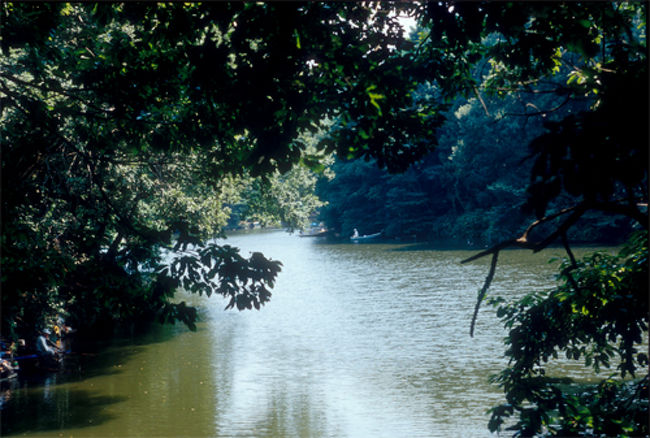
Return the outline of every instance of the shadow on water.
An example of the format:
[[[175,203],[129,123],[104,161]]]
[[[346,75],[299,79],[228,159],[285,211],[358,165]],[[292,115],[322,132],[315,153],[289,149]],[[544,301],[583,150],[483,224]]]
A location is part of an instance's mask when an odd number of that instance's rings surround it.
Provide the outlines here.
[[[444,243],[411,243],[395,248],[390,248],[389,251],[400,252],[423,251],[480,251],[486,248],[483,248],[464,244]]]
[[[387,246],[386,251],[402,252],[421,251],[461,251],[465,250],[474,251],[480,251],[485,249],[485,247],[464,243],[452,240],[448,241],[425,242],[410,240],[384,239],[373,239],[368,241],[358,242],[354,242],[347,240],[337,240],[319,239],[313,241],[313,244],[327,246],[373,246],[377,247],[382,246]]]
[[[117,374],[121,372],[117,364],[127,362],[132,356],[136,355],[146,346],[159,343],[166,343],[182,332],[184,328],[152,323],[147,328],[127,336],[122,335],[111,339],[92,340],[84,339],[73,339],[69,353],[65,355],[60,370],[52,372],[36,369],[30,366],[21,366],[22,370],[20,380],[24,384],[34,389],[52,383],[52,378],[56,384],[71,383],[99,376]]]
[[[400,245],[404,245],[394,248],[390,248],[389,251],[401,252],[420,251],[473,251],[477,253],[488,249],[491,245],[481,246],[469,243],[468,244],[452,241],[448,242],[444,241],[440,242],[404,242],[394,241],[393,244]],[[614,247],[606,246],[602,246],[605,244],[594,244],[590,245],[577,243],[572,245],[572,248],[587,251],[602,251],[611,252]],[[558,251],[563,254],[564,248],[561,244],[554,243],[545,247],[544,250]],[[504,249],[506,251],[527,251],[532,252],[532,250],[512,246]]]
[[[46,380],[43,390],[36,390],[18,382],[15,386],[4,391],[0,396],[2,400],[2,410],[0,410],[0,435],[5,436],[77,428],[91,427],[101,424],[115,417],[105,411],[107,406],[124,401],[123,397],[103,395],[99,396],[93,395],[90,391],[74,389],[68,387],[51,384]]]
[[[81,382],[101,376],[118,375],[123,372],[122,364],[127,362],[149,345],[168,342],[180,333],[189,330],[182,327],[166,326],[159,324],[152,324],[146,331],[116,338],[97,341],[77,340],[72,344],[72,352],[66,355],[59,370],[54,373],[23,366],[19,377],[8,383],[4,382],[0,390],[0,436],[35,433],[96,426],[113,419],[115,417],[105,411],[108,406],[125,401],[126,397],[107,395],[98,395],[91,390],[76,388]]]

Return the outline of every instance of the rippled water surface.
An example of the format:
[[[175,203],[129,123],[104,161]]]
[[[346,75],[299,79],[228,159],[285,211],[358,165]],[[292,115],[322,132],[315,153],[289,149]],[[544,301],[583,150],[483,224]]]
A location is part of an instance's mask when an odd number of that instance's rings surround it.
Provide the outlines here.
[[[491,308],[483,305],[473,339],[468,334],[477,293],[490,267],[487,257],[463,266],[459,262],[475,252],[425,249],[413,244],[329,244],[277,231],[233,236],[226,243],[241,247],[243,256],[257,250],[284,264],[270,303],[259,312],[222,311],[226,302],[218,297],[184,297],[199,308],[202,321],[194,334],[180,326],[158,326],[145,336],[122,340],[75,359],[79,367],[36,381],[21,380],[4,393],[1,408],[4,435],[61,436],[346,437],[488,437],[486,410],[503,400],[500,391],[486,380],[504,366],[502,339],[504,334]],[[511,296],[552,285],[555,265],[545,263],[561,250],[549,250],[536,255],[523,251],[504,251],[490,293]]]

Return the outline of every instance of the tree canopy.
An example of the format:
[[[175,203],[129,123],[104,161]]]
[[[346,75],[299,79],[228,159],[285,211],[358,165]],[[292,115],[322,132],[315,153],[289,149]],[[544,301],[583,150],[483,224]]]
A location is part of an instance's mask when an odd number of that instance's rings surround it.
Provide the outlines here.
[[[387,89],[380,81],[397,81],[402,75],[382,64],[402,49],[401,28],[389,8],[352,5],[219,3],[213,4],[5,4],[3,8],[1,89],[3,105],[2,125],[3,305],[5,332],[24,331],[44,322],[30,320],[43,312],[24,311],[52,307],[54,302],[69,302],[86,325],[98,318],[108,320],[133,317],[142,312],[173,308],[167,301],[183,275],[196,274],[194,264],[187,265],[188,273],[161,270],[153,283],[147,270],[157,270],[159,248],[175,242],[182,247],[219,235],[228,218],[228,206],[236,203],[242,178],[263,176],[262,186],[279,187],[270,182],[275,171],[285,172],[298,162],[316,168],[322,150],[378,157],[397,170],[423,154],[424,145],[404,153],[400,145],[413,135],[407,129],[390,141],[353,146],[322,133],[315,148],[305,137],[320,131],[327,119],[345,113],[359,119],[371,108],[368,132],[408,123],[423,126],[425,122],[389,107],[407,106],[409,93],[375,91]],[[294,221],[301,202],[268,199],[268,189],[256,198],[261,209],[275,208],[279,216]],[[352,122],[338,124],[337,136],[357,135]],[[191,323],[192,314],[164,311]],[[383,107],[386,117],[376,117]],[[241,302],[245,308],[257,301]],[[162,273],[177,274],[172,280]]]
[[[339,160],[333,165],[334,179],[322,178],[318,185],[317,194],[327,204],[320,208],[320,215],[330,230],[343,236],[349,236],[354,228],[367,233],[382,230],[386,238],[427,240],[442,244],[475,247],[490,246],[507,239],[519,230],[523,231],[535,219],[534,212],[522,208],[527,202],[526,194],[533,165],[527,144],[544,133],[544,121],[558,121],[570,114],[588,109],[591,99],[568,103],[546,117],[531,118],[520,115],[529,107],[545,108],[556,105],[556,95],[531,95],[524,101],[516,96],[502,97],[482,97],[483,103],[475,96],[456,99],[444,114],[447,121],[438,129],[438,147],[403,173],[391,174],[377,167],[375,163],[361,160]],[[572,242],[622,243],[630,232],[630,220],[620,215],[591,211],[566,233]],[[551,204],[552,211],[575,205],[575,198],[562,192]],[[490,115],[484,111],[483,104],[490,108]]]

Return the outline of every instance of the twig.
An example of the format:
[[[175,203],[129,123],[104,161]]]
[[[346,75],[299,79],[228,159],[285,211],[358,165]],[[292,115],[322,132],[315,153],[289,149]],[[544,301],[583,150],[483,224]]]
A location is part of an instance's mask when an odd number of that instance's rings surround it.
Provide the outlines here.
[[[474,85],[473,88],[473,90],[480,102],[483,108],[486,115],[486,116],[491,117],[491,116],[485,103],[479,92],[478,88]]]
[[[504,116],[521,116],[525,117],[540,116],[538,115],[544,116],[550,113],[558,111],[570,101],[571,96],[567,95],[564,101],[559,104],[555,107],[547,110],[538,110],[537,112],[525,113],[505,113]],[[531,105],[533,104],[528,104]]]
[[[571,262],[571,266],[567,267],[562,272],[563,275],[566,275],[569,281],[576,292],[580,289],[577,283],[571,274],[571,272],[578,267],[577,262],[572,251],[571,250],[566,233],[567,232],[563,232],[561,238],[562,236],[562,242]]]
[[[472,319],[470,329],[470,336],[473,337],[474,329],[480,305],[485,296],[488,289],[493,279],[496,269],[499,251],[493,252],[493,255],[490,270],[487,276],[484,284],[482,288],[479,292]]]

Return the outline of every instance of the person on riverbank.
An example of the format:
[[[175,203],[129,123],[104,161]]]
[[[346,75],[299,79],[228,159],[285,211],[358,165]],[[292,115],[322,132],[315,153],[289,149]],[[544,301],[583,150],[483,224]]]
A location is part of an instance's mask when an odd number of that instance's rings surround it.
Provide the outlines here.
[[[60,350],[52,345],[49,340],[51,332],[48,328],[42,330],[36,341],[36,350],[39,357],[44,360],[47,365],[54,365],[58,364],[60,357]]]
[[[0,381],[4,380],[4,379],[13,377],[19,368],[18,364],[14,360],[14,353],[16,349],[16,344],[12,342],[9,347],[3,339],[0,343]]]

